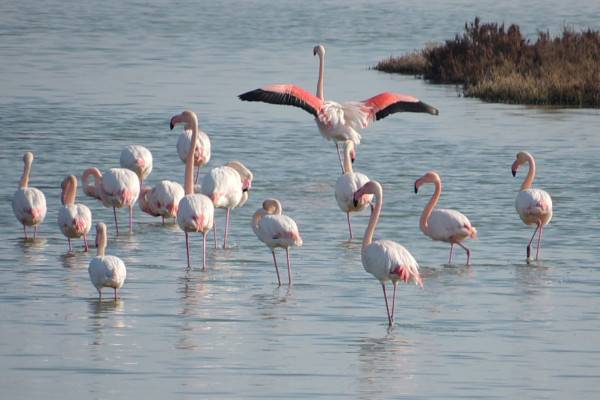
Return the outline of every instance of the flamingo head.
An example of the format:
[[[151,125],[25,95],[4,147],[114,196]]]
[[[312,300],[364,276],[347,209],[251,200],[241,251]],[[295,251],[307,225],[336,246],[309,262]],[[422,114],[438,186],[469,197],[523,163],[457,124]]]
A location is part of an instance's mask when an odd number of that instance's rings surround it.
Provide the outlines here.
[[[516,158],[512,165],[511,170],[513,177],[515,177],[520,165],[526,163],[532,158],[530,154],[524,151],[520,151],[522,152],[517,153]]]
[[[325,49],[323,45],[319,44],[313,48],[313,54],[314,56],[319,55],[320,58],[324,56],[325,54]]]
[[[170,123],[170,129],[172,130],[177,125],[181,123],[185,123],[184,127],[186,130],[190,129],[194,126],[197,126],[197,118],[196,114],[192,111],[186,110],[181,113],[176,115],[171,118]]]
[[[418,194],[418,190],[424,183],[440,182],[440,178],[438,174],[434,171],[429,171],[421,177],[415,181],[414,186],[414,192]]]
[[[143,158],[139,158],[135,160],[135,163],[138,168],[142,169],[144,168],[146,164],[144,159]]]
[[[33,153],[29,152],[26,152],[23,157],[23,159],[24,163],[28,164],[32,163],[32,162],[34,158]]]

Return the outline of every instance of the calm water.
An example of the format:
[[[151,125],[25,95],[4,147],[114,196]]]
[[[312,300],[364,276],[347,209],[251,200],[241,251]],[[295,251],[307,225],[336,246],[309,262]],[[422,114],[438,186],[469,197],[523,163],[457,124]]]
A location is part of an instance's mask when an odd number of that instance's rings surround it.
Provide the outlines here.
[[[564,25],[600,29],[600,4],[588,1],[454,1],[441,5],[418,1],[365,3],[359,1],[297,2],[119,2],[7,0],[0,5],[0,168],[0,322],[0,384],[3,398],[169,398],[202,395],[209,398],[596,398],[600,393],[600,274],[598,181],[600,141],[597,110],[554,110],[492,104],[459,97],[454,86],[431,86],[409,77],[387,75],[367,69],[380,59],[450,37],[475,16],[518,23],[529,36],[539,29],[559,32]],[[256,173],[249,204],[232,214],[232,249],[209,251],[209,272],[185,271],[184,235],[176,226],[166,226],[136,210],[135,234],[110,239],[108,252],[122,257],[129,273],[120,301],[99,303],[86,271],[91,254],[66,255],[66,243],[56,225],[60,182],[66,174],[80,175],[86,166],[117,167],[121,149],[132,142],[146,145],[156,160],[149,184],[168,178],[183,181],[183,167],[175,153],[176,134],[168,130],[169,117],[185,108],[195,109],[214,146],[211,167],[239,158]],[[440,108],[440,116],[394,115],[366,130],[354,168],[383,183],[385,195],[384,211],[376,235],[403,243],[419,261],[425,278],[425,290],[406,285],[400,290],[396,326],[389,331],[379,284],[361,268],[359,240],[347,243],[345,217],[334,202],[333,186],[339,172],[333,146],[320,137],[309,115],[298,109],[238,102],[235,95],[270,82],[293,82],[314,91],[318,67],[311,48],[319,41],[327,46],[325,92],[331,100],[363,99],[386,89],[412,94]],[[479,230],[480,240],[471,243],[474,264],[468,269],[459,251],[456,265],[446,266],[448,246],[428,240],[418,229],[418,218],[433,188],[414,195],[412,182],[429,169],[437,169],[445,182],[441,205],[462,210]],[[514,180],[509,171],[516,151],[529,149],[539,162],[536,186],[546,189],[554,198],[555,216],[544,235],[543,261],[529,266],[524,261],[526,242],[532,232],[516,216],[513,201],[524,173]],[[295,286],[277,288],[269,251],[253,236],[248,220],[265,197],[281,198],[288,214],[297,220],[306,245],[292,252]],[[22,172],[21,155],[28,149],[35,153],[31,184],[45,191],[49,209],[37,242],[24,242],[9,204]],[[79,192],[78,200],[91,207],[95,221],[106,221],[113,234],[112,213]],[[194,237],[192,255],[197,267],[200,261],[200,237]],[[361,233],[369,219],[365,213],[354,218],[356,231]]]

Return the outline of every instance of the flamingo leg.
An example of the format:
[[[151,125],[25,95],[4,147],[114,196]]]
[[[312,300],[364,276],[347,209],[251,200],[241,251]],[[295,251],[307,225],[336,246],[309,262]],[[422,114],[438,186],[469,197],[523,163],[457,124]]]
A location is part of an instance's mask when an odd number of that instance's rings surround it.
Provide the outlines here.
[[[278,286],[281,286],[281,283],[279,271],[275,254],[274,250],[272,250],[272,254],[275,267],[276,271],[276,273],[278,281]]]
[[[103,300],[102,299],[102,292],[100,288],[97,289],[97,290],[99,294],[99,301]]]
[[[389,309],[385,284],[384,282],[381,282],[381,284],[383,292],[386,308],[387,313],[388,317],[389,326],[392,326],[392,320]]]
[[[163,215],[162,217],[162,225],[166,224],[165,223],[165,219]]]
[[[117,292],[117,288],[114,288],[114,300],[117,301],[118,297]]]
[[[203,271],[206,271],[206,258],[207,240],[206,235],[207,234],[203,233]]]
[[[448,264],[451,264],[452,262],[454,246],[454,243],[451,243],[451,246],[450,251]]]
[[[393,293],[392,304],[391,319],[393,323],[395,317],[395,315],[394,317],[395,309],[395,305],[396,291],[398,283],[395,279],[393,282],[392,280],[393,286]]]
[[[336,150],[337,156],[338,154],[338,158],[342,171],[342,176],[345,173],[342,160],[340,153],[339,148],[337,141],[335,141]]]
[[[70,238],[67,238],[68,242],[68,253],[72,253],[72,249],[71,242]]]
[[[187,262],[187,266],[188,270],[191,269],[190,260],[190,254],[189,241],[188,232],[185,232],[186,248]]]
[[[83,235],[84,245],[84,252],[88,252],[89,251],[89,247],[87,241],[87,235],[85,234]]]
[[[28,240],[27,229],[26,231],[26,226],[27,225],[23,224],[23,228],[24,236],[25,240]]]
[[[347,214],[347,219],[348,223],[349,231],[350,238],[348,239],[352,240],[353,236],[352,231],[351,221],[350,217],[350,213],[348,211]]]
[[[538,261],[541,248],[541,240],[543,232],[543,226],[540,222],[539,228],[540,226],[539,231],[537,243],[536,258]]]
[[[116,209],[117,208],[113,207],[113,211],[115,223],[116,229],[116,234],[118,237],[119,233],[118,224],[117,218]]]
[[[199,175],[200,166],[198,166],[200,165],[196,166],[196,171],[194,180],[194,184],[197,184],[198,179]]]
[[[470,266],[470,259],[471,253],[470,249],[465,246],[461,243],[456,243],[465,250],[467,255],[467,260],[466,265],[469,266]]]
[[[228,232],[230,220],[230,208],[227,208],[226,213],[226,224],[225,229],[224,240],[223,249],[227,248],[226,247]]]
[[[538,224],[527,246],[527,260],[531,259],[530,258],[531,248],[531,244],[537,232],[540,227],[540,225]]]
[[[36,239],[38,226],[36,226],[38,225],[34,226],[34,232],[33,237],[34,241]]]
[[[286,247],[286,257],[287,261],[288,277],[288,283],[290,287],[292,284],[291,266],[289,252],[289,248]]]
[[[129,206],[129,233],[133,232],[132,231],[133,221],[133,205]]]
[[[217,237],[217,230],[216,217],[217,216],[213,217],[213,229],[214,243],[214,247],[216,250],[218,246]]]

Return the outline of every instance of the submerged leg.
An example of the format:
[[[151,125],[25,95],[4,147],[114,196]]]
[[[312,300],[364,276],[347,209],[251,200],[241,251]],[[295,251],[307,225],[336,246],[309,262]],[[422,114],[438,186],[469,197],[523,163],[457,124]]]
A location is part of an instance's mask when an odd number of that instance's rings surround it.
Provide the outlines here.
[[[531,259],[530,258],[531,252],[531,244],[537,232],[540,227],[540,225],[538,224],[535,229],[533,234],[527,246],[527,260]]]
[[[118,237],[119,233],[118,224],[117,218],[116,209],[117,208],[113,207],[113,211],[115,223],[116,229],[116,234]]]
[[[206,235],[207,234],[203,233],[203,271],[206,271],[206,256],[207,240]]]
[[[466,265],[469,266],[470,266],[470,259],[471,253],[470,249],[465,246],[461,243],[456,243],[465,250],[467,255],[467,260]]]
[[[226,247],[228,232],[230,220],[230,208],[227,208],[226,213],[226,224],[225,229],[224,240],[223,249],[227,248]]]
[[[351,241],[353,237],[351,223],[350,214],[351,213],[347,212],[347,218],[349,230],[350,239]]]
[[[448,264],[451,264],[452,263],[453,253],[454,243],[451,243],[451,246],[450,251]]]
[[[541,240],[543,232],[543,226],[540,222],[539,229],[539,231],[537,245],[536,256],[536,260],[540,259],[539,258],[541,247]]]
[[[386,308],[388,318],[389,326],[392,326],[392,320],[388,304],[387,295],[386,291],[385,284],[384,282],[381,282],[381,284],[383,292]]]
[[[394,315],[395,311],[395,303],[396,291],[398,283],[396,280],[392,281],[393,285],[393,294],[392,303],[391,318],[392,322],[394,321],[395,317]]]
[[[278,281],[278,286],[281,286],[280,274],[279,273],[277,262],[274,250],[272,250],[272,254],[275,267],[276,271],[276,273]]]
[[[89,251],[89,247],[87,241],[87,234],[85,234],[83,235],[84,245],[84,252],[88,252]]]
[[[287,261],[288,277],[288,283],[290,287],[292,283],[292,281],[291,266],[289,252],[289,248],[286,247],[286,257]]]
[[[27,225],[23,224],[23,228],[24,236],[25,240],[28,240],[27,229],[26,231],[26,226]]]
[[[189,243],[188,232],[185,232],[186,247],[187,261],[187,268],[189,269],[191,268],[190,259],[190,252]]]
[[[72,253],[72,249],[71,242],[70,238],[67,238],[68,242],[68,253]]]

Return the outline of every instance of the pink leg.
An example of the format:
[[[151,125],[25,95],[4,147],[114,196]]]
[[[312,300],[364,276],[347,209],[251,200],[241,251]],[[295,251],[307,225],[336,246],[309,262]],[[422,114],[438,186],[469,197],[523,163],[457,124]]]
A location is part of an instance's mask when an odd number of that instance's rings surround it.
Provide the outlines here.
[[[230,221],[230,208],[227,208],[226,213],[226,224],[225,229],[224,240],[223,249],[227,248],[226,247],[228,232]]]
[[[118,224],[117,218],[116,209],[117,208],[113,207],[113,211],[115,223],[116,229],[116,234],[118,237],[119,233]]]
[[[342,171],[342,174],[344,174],[344,171],[342,159],[339,151],[339,147],[337,141],[335,141],[336,151],[336,152],[338,156],[338,160],[339,160]]]
[[[187,263],[187,268],[190,269],[191,269],[190,260],[190,254],[189,241],[188,232],[185,232],[186,247]]]
[[[163,215],[162,217],[162,225],[166,224],[165,223],[165,219]]]
[[[33,238],[35,241],[37,234],[38,226],[36,226],[38,225],[34,226],[34,233]]]
[[[471,253],[470,249],[465,246],[461,243],[456,243],[465,250],[467,255],[467,260],[466,265],[469,266],[470,266],[470,259]]]
[[[351,241],[353,237],[351,223],[350,214],[351,213],[347,212],[347,218],[349,230],[350,239]]]
[[[214,247],[216,250],[218,246],[217,237],[217,231],[216,216],[214,216],[213,223],[213,229],[214,243]]]
[[[72,249],[71,242],[70,238],[67,238],[68,242],[68,253],[72,253]]]
[[[118,297],[117,292],[117,288],[114,288],[114,300],[117,301]]]
[[[383,291],[386,308],[388,318],[389,326],[392,326],[392,320],[389,309],[386,291],[385,284],[384,282],[381,282],[382,289]]]
[[[87,241],[87,235],[85,234],[83,235],[84,245],[84,252],[88,252],[89,251],[89,247]]]
[[[102,293],[100,288],[97,289],[97,290],[99,294],[99,301],[103,300],[102,299]]]
[[[203,233],[203,271],[206,271],[206,266],[207,262],[206,261],[206,257],[207,241],[206,234]]]
[[[448,264],[451,264],[452,262],[453,255],[453,251],[454,243],[451,243],[450,253],[449,258]]]
[[[194,182],[196,185],[198,180],[199,174],[200,166],[199,165],[196,167],[195,180],[194,178]]]
[[[543,232],[543,226],[540,222],[540,225],[537,244],[536,257],[536,261],[537,259],[538,261],[541,248],[541,239]]]
[[[394,317],[395,307],[395,303],[396,291],[398,283],[396,280],[392,281],[393,285],[393,295],[392,304],[391,319],[393,323],[395,317],[395,315]]]
[[[276,271],[276,273],[278,281],[278,286],[281,286],[280,274],[279,273],[276,257],[274,251],[275,250],[272,250],[272,254]]]
[[[133,232],[132,231],[133,221],[133,206],[129,206],[129,233]]]
[[[287,261],[288,277],[288,283],[290,287],[292,284],[291,266],[289,252],[289,248],[286,247],[286,257]]]
[[[26,231],[26,226],[27,225],[23,224],[23,228],[24,236],[25,240],[28,240],[27,229]]]
[[[531,244],[537,232],[540,227],[540,225],[538,224],[527,246],[527,260],[531,259],[530,258],[531,248]]]

